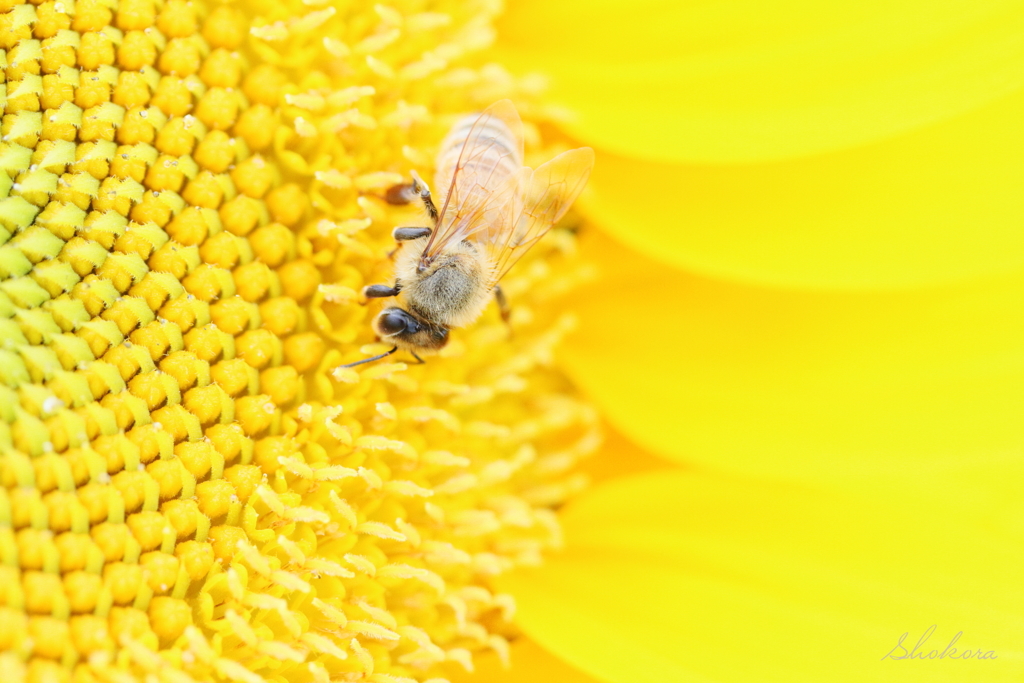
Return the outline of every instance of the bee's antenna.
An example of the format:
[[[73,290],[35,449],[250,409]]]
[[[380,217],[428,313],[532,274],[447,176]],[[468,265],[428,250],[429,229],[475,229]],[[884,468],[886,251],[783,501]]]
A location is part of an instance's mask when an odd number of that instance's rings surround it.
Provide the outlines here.
[[[396,345],[394,348],[384,353],[368,358],[348,364],[338,366],[340,367],[347,368],[375,361],[381,359],[394,353],[399,349]]]

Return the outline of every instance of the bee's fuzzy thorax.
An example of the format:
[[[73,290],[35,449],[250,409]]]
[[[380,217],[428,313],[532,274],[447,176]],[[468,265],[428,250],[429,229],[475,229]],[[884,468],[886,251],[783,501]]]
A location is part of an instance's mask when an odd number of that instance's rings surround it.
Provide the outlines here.
[[[468,242],[461,242],[450,246],[433,260],[423,271],[419,271],[420,257],[429,238],[424,237],[402,245],[395,259],[396,282],[401,290],[401,296],[411,312],[424,319],[448,327],[462,327],[475,321],[485,309],[490,298],[491,289],[488,284],[493,267],[485,251]]]

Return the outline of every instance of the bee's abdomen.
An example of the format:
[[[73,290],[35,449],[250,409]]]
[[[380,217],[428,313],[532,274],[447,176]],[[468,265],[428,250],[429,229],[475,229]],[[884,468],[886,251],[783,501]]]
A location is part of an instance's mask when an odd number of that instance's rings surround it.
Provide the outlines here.
[[[438,157],[435,181],[438,191],[447,192],[464,145],[472,133],[475,140],[463,156],[461,173],[489,178],[493,180],[516,173],[524,165],[516,138],[506,124],[500,118],[493,118],[481,124],[477,131],[472,130],[480,116],[476,114],[462,118],[454,127],[442,143]]]

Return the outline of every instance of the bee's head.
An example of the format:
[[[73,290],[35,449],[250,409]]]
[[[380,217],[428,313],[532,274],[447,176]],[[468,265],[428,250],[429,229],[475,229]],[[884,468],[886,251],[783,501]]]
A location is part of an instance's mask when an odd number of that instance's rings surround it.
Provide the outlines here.
[[[447,328],[431,324],[401,308],[395,307],[390,307],[383,310],[373,321],[373,329],[383,340],[413,350],[417,349],[434,350],[441,349],[448,341],[448,332]]]

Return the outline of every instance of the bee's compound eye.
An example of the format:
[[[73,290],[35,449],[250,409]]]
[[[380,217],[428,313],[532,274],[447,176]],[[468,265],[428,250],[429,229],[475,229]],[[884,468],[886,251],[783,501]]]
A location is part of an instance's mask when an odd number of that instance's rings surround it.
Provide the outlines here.
[[[404,332],[413,332],[417,330],[419,326],[411,315],[402,309],[396,308],[389,308],[381,313],[377,321],[377,326],[380,333],[389,336],[400,334]]]
[[[387,335],[393,335],[401,333],[405,330],[406,325],[404,316],[397,313],[389,312],[381,314],[378,324],[380,331]]]

